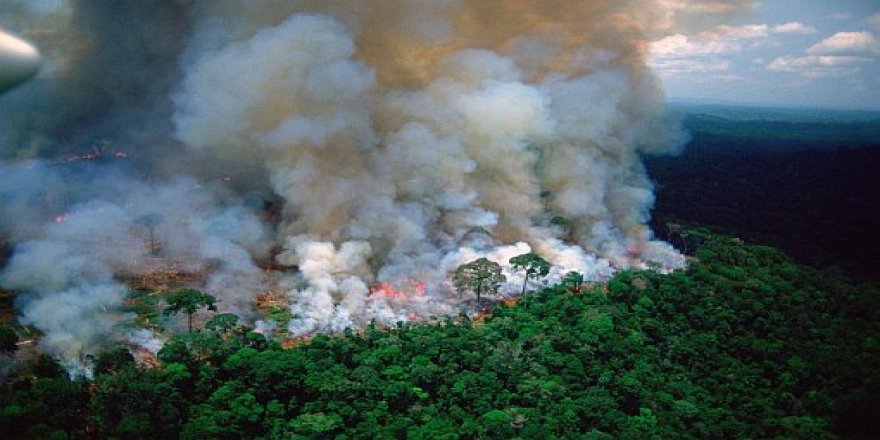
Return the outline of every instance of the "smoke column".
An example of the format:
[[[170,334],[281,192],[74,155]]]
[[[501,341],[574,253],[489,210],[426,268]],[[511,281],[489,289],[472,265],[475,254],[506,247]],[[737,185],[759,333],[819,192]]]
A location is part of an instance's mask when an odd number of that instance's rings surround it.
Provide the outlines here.
[[[534,249],[554,264],[548,283],[573,270],[600,281],[621,267],[641,267],[653,260],[669,270],[683,265],[683,258],[667,244],[655,240],[646,225],[653,200],[652,186],[640,156],[678,150],[686,136],[663,116],[663,91],[646,65],[648,41],[680,27],[712,23],[748,9],[753,1],[619,0],[332,0],[14,1],[0,5],[0,24],[37,42],[49,60],[40,78],[0,98],[0,155],[6,160],[0,180],[0,236],[14,249],[0,278],[3,287],[20,292],[21,319],[45,332],[43,347],[69,362],[131,332],[129,316],[117,311],[127,292],[124,280],[148,264],[181,264],[209,274],[200,286],[221,298],[220,307],[256,319],[249,303],[267,287],[285,291],[294,317],[288,329],[293,336],[360,326],[374,320],[386,323],[460,312],[462,300],[446,280],[458,265],[484,255],[504,265],[510,283],[502,292],[513,294],[523,279],[506,265],[508,258]],[[99,145],[124,148],[126,160],[56,166],[59,157]],[[264,271],[256,263],[271,258],[285,270]],[[145,242],[145,233],[162,239],[161,253]],[[53,310],[74,303],[64,315]]]

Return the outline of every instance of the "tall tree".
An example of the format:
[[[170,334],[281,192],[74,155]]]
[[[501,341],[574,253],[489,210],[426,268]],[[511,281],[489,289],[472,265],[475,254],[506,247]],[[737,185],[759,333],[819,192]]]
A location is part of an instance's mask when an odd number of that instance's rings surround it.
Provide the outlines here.
[[[525,272],[525,276],[521,293],[524,294],[526,290],[527,284],[530,278],[539,276],[542,277],[548,275],[550,268],[550,264],[538,254],[532,252],[523,254],[514,257],[509,260],[514,269]]]
[[[574,271],[569,272],[563,277],[562,282],[564,285],[568,285],[572,287],[574,291],[580,292],[584,279],[583,275],[581,273]]]
[[[479,302],[484,291],[496,292],[499,286],[506,281],[506,277],[502,273],[500,265],[485,258],[481,258],[466,264],[462,265],[457,268],[453,278],[454,284],[460,293],[469,290],[474,291]]]
[[[196,289],[187,288],[183,288],[170,293],[166,297],[168,304],[162,312],[166,316],[183,312],[187,314],[188,318],[188,328],[189,332],[193,332],[193,316],[198,309],[205,308],[212,311],[216,311],[215,301],[217,301],[216,297]]]

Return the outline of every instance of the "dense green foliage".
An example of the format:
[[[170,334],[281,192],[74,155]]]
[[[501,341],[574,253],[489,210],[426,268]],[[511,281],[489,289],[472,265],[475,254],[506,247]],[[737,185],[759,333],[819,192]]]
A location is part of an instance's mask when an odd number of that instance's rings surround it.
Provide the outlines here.
[[[0,393],[0,430],[8,438],[220,438],[403,438],[426,439],[485,438],[701,439],[716,438],[818,439],[825,438],[880,438],[878,351],[880,336],[876,289],[794,264],[777,250],[695,230],[686,235],[697,255],[687,271],[664,275],[648,271],[625,271],[603,285],[586,286],[578,293],[569,283],[526,295],[515,306],[498,306],[484,322],[452,317],[437,325],[411,325],[316,337],[310,343],[288,350],[245,330],[226,331],[228,316],[209,329],[172,338],[160,353],[162,364],[152,370],[136,366],[123,352],[110,352],[98,359],[95,383],[69,382],[50,367],[6,383]]]
[[[502,274],[502,270],[499,264],[484,258],[480,258],[471,262],[462,265],[458,267],[453,276],[453,282],[458,291],[462,293],[469,290],[473,292],[479,301],[483,292],[495,293],[501,284],[506,281],[506,277]]]
[[[527,284],[530,278],[543,277],[549,273],[550,267],[549,262],[536,253],[531,252],[510,258],[509,262],[515,270],[522,271],[525,275],[521,293],[525,295]]]
[[[164,315],[171,315],[179,313],[184,313],[187,315],[188,329],[191,333],[193,330],[193,316],[198,309],[205,308],[209,310],[216,310],[215,304],[217,300],[216,297],[192,288],[184,288],[169,293],[166,297],[167,305],[163,310]]]

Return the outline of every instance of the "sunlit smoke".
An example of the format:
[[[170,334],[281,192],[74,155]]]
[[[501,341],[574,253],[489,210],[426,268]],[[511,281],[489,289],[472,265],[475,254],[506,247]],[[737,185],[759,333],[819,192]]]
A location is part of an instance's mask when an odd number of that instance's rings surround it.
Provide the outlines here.
[[[23,320],[46,333],[42,346],[71,365],[113,340],[155,348],[156,335],[139,333],[121,307],[129,286],[164,270],[197,274],[184,283],[218,295],[220,310],[237,313],[264,333],[274,332],[276,323],[251,308],[260,293],[279,291],[290,309],[289,331],[293,336],[402,321],[424,321],[474,308],[472,295],[455,291],[448,279],[457,266],[483,256],[502,265],[508,281],[498,292],[501,297],[517,295],[525,278],[507,263],[511,257],[534,250],[554,265],[547,277],[527,282],[530,289],[557,282],[571,270],[600,282],[622,267],[646,267],[651,260],[667,271],[683,266],[683,258],[668,244],[655,240],[647,225],[654,194],[640,156],[677,151],[686,137],[663,113],[663,93],[645,61],[649,41],[680,26],[695,26],[694,13],[711,16],[709,23],[750,8],[751,1],[630,0],[326,0],[52,1],[11,0],[0,7],[0,23],[44,46],[47,63],[39,78],[0,98],[0,210],[0,238],[15,248],[2,275],[2,287],[18,291]],[[77,305],[60,314],[52,311],[67,303]]]

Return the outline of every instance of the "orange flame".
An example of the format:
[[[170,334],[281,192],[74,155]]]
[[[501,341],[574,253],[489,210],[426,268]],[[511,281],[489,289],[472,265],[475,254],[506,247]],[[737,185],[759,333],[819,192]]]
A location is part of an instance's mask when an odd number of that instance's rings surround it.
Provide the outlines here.
[[[92,146],[90,150],[81,154],[73,154],[69,155],[63,159],[56,161],[55,164],[60,164],[74,162],[93,160],[107,157],[111,158],[124,159],[129,157],[128,153],[122,150],[110,150],[108,147],[109,143],[105,143],[107,142]]]
[[[395,286],[394,284],[386,282],[380,283],[370,288],[370,294],[365,300],[371,301],[383,298],[399,302],[405,302],[409,301],[414,297],[423,296],[426,289],[426,283],[412,279],[408,279],[402,283],[402,286]]]
[[[370,288],[370,294],[366,299],[369,301],[376,300],[380,298],[393,299],[393,300],[404,301],[408,300],[407,294],[401,290],[399,290],[389,283],[381,283]]]

